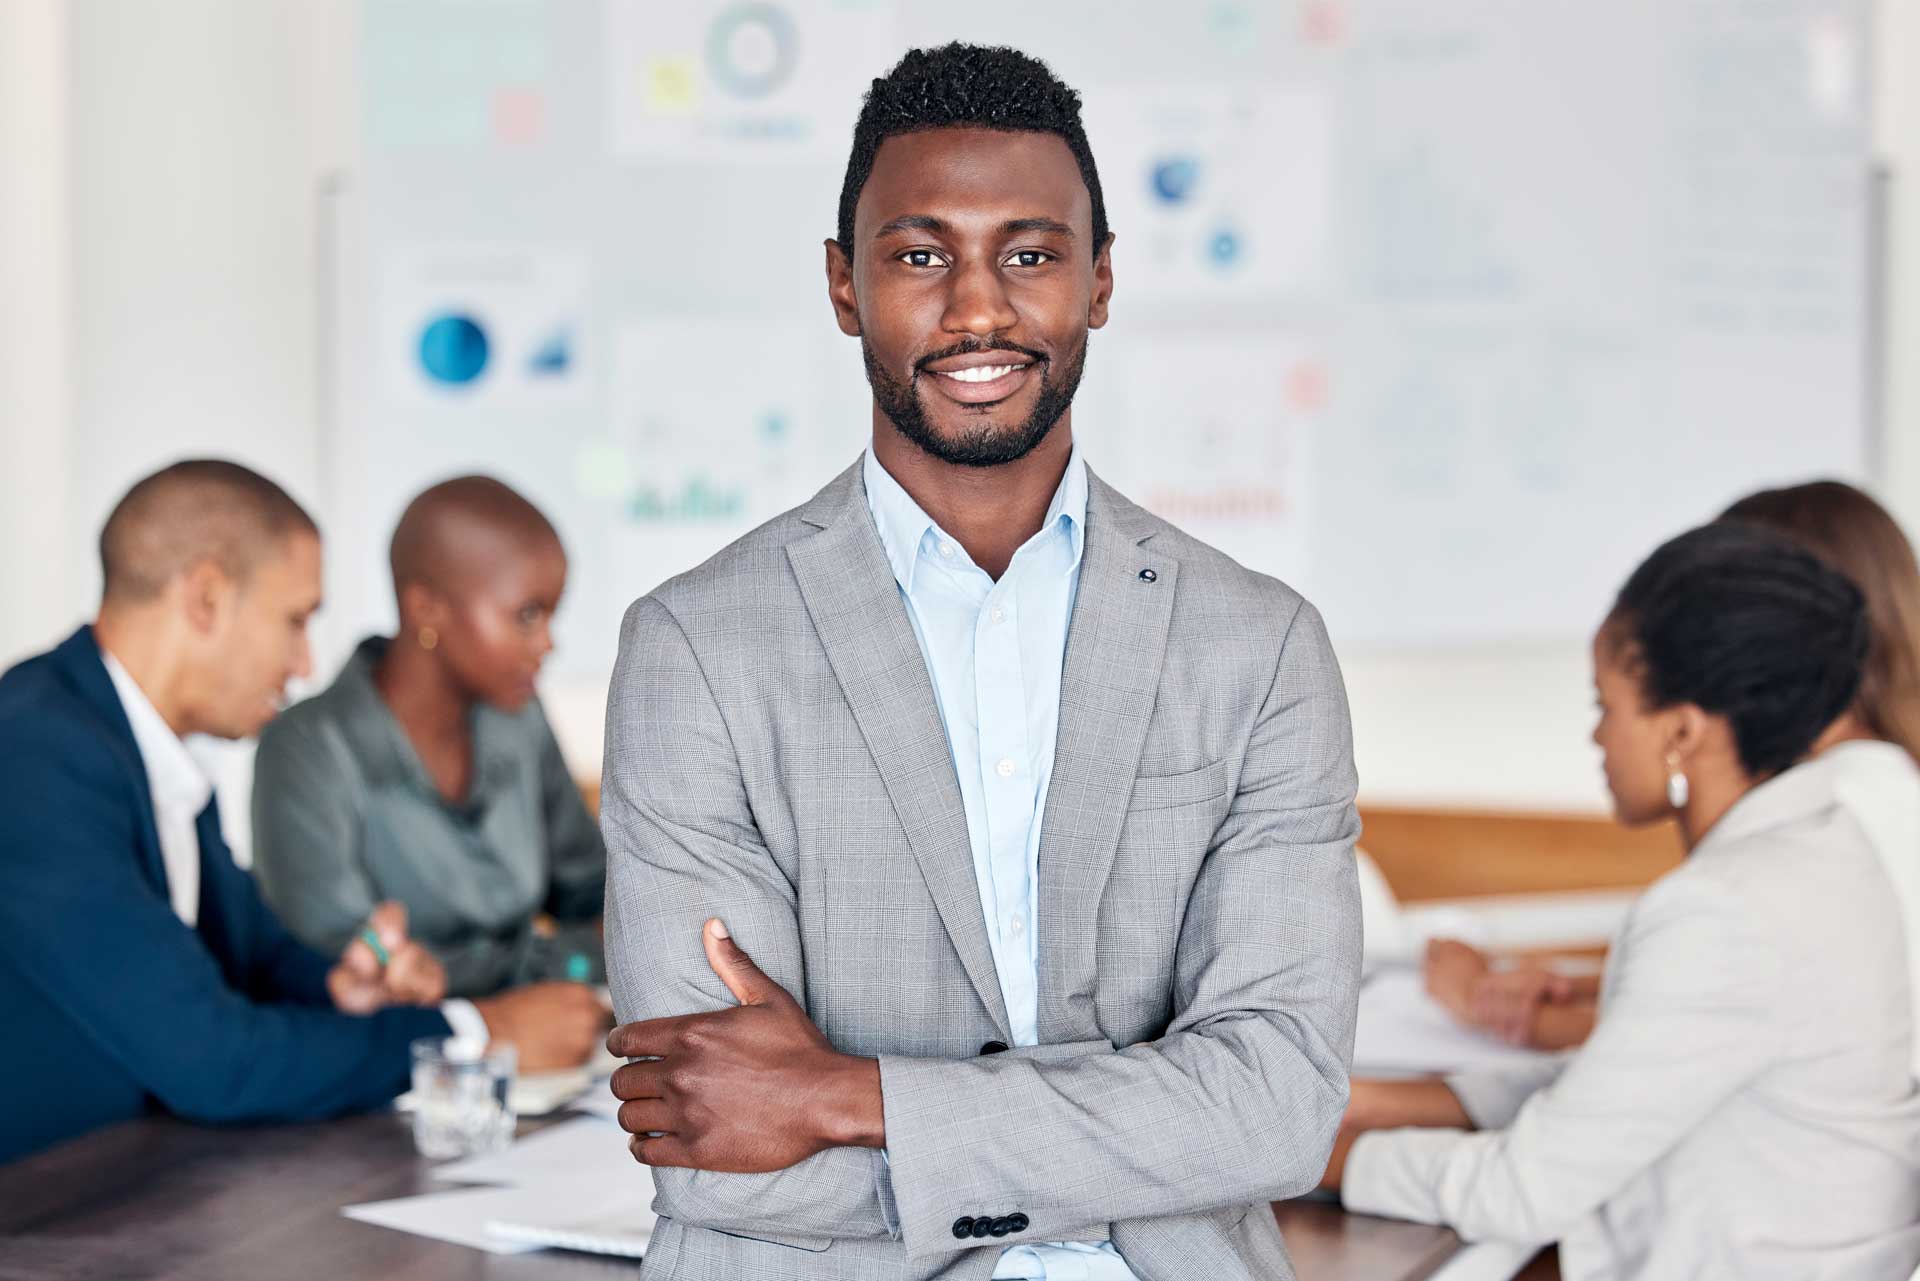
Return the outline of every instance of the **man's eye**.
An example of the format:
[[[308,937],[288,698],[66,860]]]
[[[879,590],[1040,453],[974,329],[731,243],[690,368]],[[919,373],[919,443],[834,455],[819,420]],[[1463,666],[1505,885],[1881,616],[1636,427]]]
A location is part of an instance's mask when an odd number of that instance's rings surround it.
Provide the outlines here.
[[[902,261],[913,267],[929,267],[937,265],[938,261],[933,251],[922,249],[908,250],[899,256]]]
[[[1018,251],[1011,256],[1010,262],[1014,265],[1022,267],[1036,267],[1052,260],[1053,255],[1044,251],[1034,250]]]

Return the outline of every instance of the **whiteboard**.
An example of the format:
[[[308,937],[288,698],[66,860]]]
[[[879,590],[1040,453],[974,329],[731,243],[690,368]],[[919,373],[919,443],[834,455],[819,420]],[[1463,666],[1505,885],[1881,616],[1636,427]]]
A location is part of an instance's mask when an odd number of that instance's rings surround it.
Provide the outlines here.
[[[537,500],[559,524],[574,563],[555,665],[566,675],[604,677],[630,600],[809,494],[856,458],[870,428],[857,345],[833,327],[821,270],[859,94],[907,48],[954,38],[1013,44],[1045,58],[1080,92],[1117,239],[1112,321],[1093,338],[1073,426],[1095,471],[1178,524],[1313,596],[1341,645],[1404,647],[1563,639],[1590,629],[1637,558],[1753,487],[1823,475],[1863,478],[1872,452],[1866,0],[1496,0],[1166,4],[1043,2],[992,14],[906,0],[368,0],[363,9],[361,164],[329,220],[336,293],[329,457],[334,623],[349,634],[389,624],[384,538],[408,496],[437,478],[476,468],[500,475]]]

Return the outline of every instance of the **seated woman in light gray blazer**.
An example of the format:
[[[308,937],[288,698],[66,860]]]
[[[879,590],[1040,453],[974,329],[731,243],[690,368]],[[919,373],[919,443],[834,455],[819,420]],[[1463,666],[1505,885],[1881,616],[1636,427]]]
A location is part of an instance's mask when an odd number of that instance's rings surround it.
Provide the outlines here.
[[[1633,826],[1676,816],[1689,857],[1636,902],[1612,947],[1593,1033],[1579,1051],[1528,1070],[1396,1083],[1357,1081],[1326,1181],[1353,1210],[1451,1225],[1467,1239],[1560,1244],[1562,1275],[1587,1281],[1620,1278],[1905,1278],[1920,1259],[1920,1100],[1910,1068],[1911,1012],[1901,915],[1887,871],[1835,784],[1844,776],[1832,753],[1808,760],[1810,749],[1855,697],[1868,640],[1861,593],[1842,575],[1772,531],[1728,522],[1693,531],[1661,547],[1630,579],[1592,646],[1605,773],[1621,821]]]
[[[1916,1021],[1920,1027],[1920,791],[1913,780],[1920,767],[1920,560],[1895,518],[1869,494],[1844,482],[1825,480],[1756,492],[1734,503],[1720,519],[1760,525],[1787,536],[1848,577],[1865,595],[1870,638],[1859,690],[1852,705],[1823,734],[1812,754],[1832,753],[1836,793],[1857,818],[1887,870],[1903,910]],[[1538,962],[1495,968],[1487,955],[1457,940],[1435,940],[1429,947],[1426,970],[1429,992],[1459,1019],[1518,1044],[1557,1051],[1581,1043],[1592,1030],[1598,986],[1595,977],[1559,975]],[[1916,1037],[1915,1070],[1920,1074],[1920,1037]]]
[[[542,980],[603,981],[601,930],[605,850],[534,695],[534,679],[552,646],[549,625],[565,585],[567,559],[554,528],[533,505],[498,480],[467,476],[434,486],[411,502],[393,536],[391,559],[400,617],[398,636],[364,640],[329,689],[278,717],[260,739],[253,796],[254,868],[265,896],[292,930],[314,946],[336,948],[357,933],[372,904],[390,898],[406,904],[413,934],[443,962],[452,995],[475,996]]]

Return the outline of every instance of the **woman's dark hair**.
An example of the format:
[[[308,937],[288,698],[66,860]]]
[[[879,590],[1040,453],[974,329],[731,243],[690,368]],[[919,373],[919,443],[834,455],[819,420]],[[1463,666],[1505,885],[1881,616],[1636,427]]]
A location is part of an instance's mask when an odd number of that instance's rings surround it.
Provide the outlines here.
[[[1765,779],[1799,762],[1826,728],[1851,705],[1859,686],[1870,639],[1864,597],[1850,580],[1783,535],[1751,524],[1725,522],[1694,529],[1662,545],[1629,577],[1612,610],[1602,636],[1615,645],[1625,665],[1639,675],[1648,704],[1656,709],[1689,702],[1730,721],[1743,767],[1752,778]]]

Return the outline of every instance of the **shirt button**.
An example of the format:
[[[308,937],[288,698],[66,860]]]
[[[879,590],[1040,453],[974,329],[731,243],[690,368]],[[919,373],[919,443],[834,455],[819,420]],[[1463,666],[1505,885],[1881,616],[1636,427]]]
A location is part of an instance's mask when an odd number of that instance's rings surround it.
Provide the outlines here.
[[[944,558],[951,559],[955,554],[955,550],[954,546],[951,542],[943,541],[939,544],[939,554]]]
[[[1011,778],[1015,772],[1016,767],[1014,761],[1009,758],[1003,758],[998,763],[995,768],[998,775],[1002,778]]]
[[[1013,916],[1008,923],[1008,930],[1010,934],[1017,937],[1023,934],[1025,928],[1023,918],[1019,916]]]
[[[990,618],[993,623],[999,623],[1004,621],[1005,617],[1005,609],[999,606],[994,606],[990,613]]]

